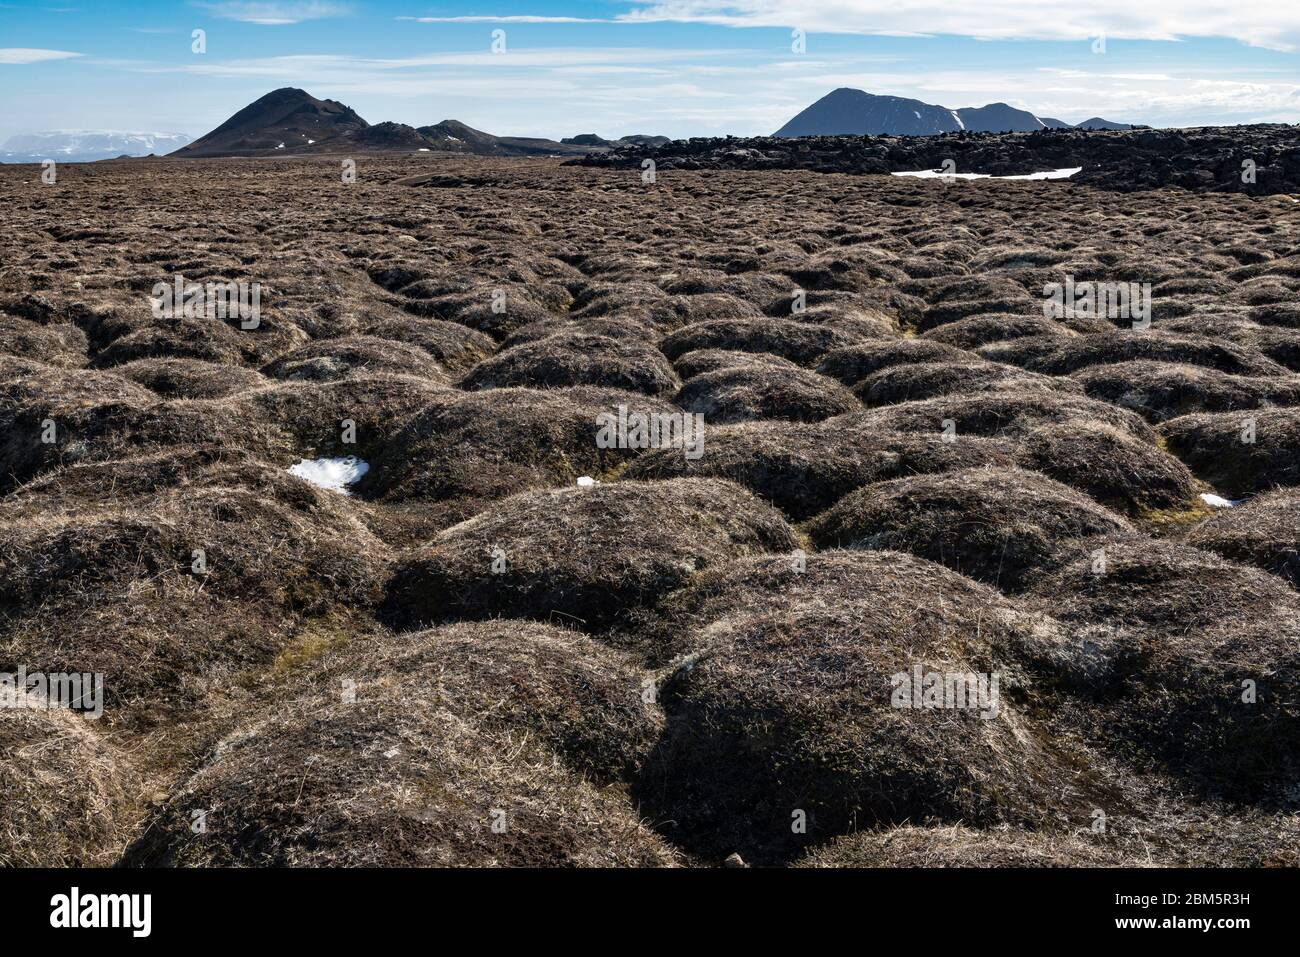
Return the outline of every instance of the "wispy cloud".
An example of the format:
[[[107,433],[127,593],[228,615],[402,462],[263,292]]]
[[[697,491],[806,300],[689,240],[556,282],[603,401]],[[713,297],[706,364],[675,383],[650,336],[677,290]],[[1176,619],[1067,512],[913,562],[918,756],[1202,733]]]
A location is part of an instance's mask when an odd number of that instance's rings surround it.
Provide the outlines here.
[[[810,32],[880,35],[951,35],[987,39],[1085,40],[1104,33],[1108,38],[1169,41],[1187,37],[1225,37],[1253,45],[1288,51],[1300,47],[1300,4],[1231,4],[1216,0],[1148,0],[1137,5],[1130,0],[1090,0],[1084,5],[1075,0],[984,0],[977,4],[950,3],[945,0],[905,3],[894,0],[821,0],[815,5],[797,0],[672,0],[634,7],[618,17],[630,21],[699,23],[737,27],[768,27],[801,28]]]
[[[622,23],[630,21],[604,18],[590,18],[559,16],[516,15],[467,15],[463,16],[397,16],[397,20],[411,21],[425,23],[513,23],[536,24],[548,23],[557,24],[596,24]]]
[[[251,2],[247,0],[222,0],[222,2],[196,2],[192,5],[221,18],[263,25],[288,25],[305,21],[347,16],[353,11],[349,5],[318,0],[303,0],[299,2]]]
[[[83,56],[80,53],[60,50],[32,48],[0,48],[0,64],[28,64],[44,61],[68,59]]]
[[[494,54],[488,51],[435,53],[409,57],[389,58],[320,54],[309,54],[191,63],[119,62],[123,66],[138,72],[179,73],[214,76],[299,76],[306,80],[322,77],[379,75],[396,71],[416,71],[433,68],[463,68],[480,67],[495,71],[509,71],[532,68],[551,70],[598,66],[613,67],[696,60],[715,60],[740,56],[737,51],[724,49],[631,47],[548,47],[516,50],[505,54]]]

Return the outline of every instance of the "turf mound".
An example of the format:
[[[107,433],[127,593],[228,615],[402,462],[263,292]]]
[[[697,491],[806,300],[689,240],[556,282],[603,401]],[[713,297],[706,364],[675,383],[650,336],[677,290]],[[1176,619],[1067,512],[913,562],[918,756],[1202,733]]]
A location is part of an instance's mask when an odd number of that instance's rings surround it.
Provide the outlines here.
[[[668,360],[653,346],[627,339],[583,333],[559,333],[507,349],[480,363],[461,381],[461,388],[476,390],[512,387],[548,388],[585,385],[619,389],[655,396],[671,395],[681,385]]]
[[[699,349],[682,355],[674,363],[674,367],[683,380],[689,380],[699,375],[742,366],[756,366],[760,368],[795,370],[800,369],[798,365],[786,359],[767,353],[753,353],[722,349]]]
[[[974,315],[925,332],[920,340],[951,345],[963,349],[975,349],[990,344],[1034,336],[1068,335],[1072,331],[1069,324],[1085,326],[1081,332],[1106,332],[1111,325],[1102,319],[1089,320],[1071,319],[1056,321],[1040,315],[1008,314]]]
[[[828,351],[848,345],[860,337],[831,327],[785,319],[766,318],[762,319],[718,319],[695,324],[672,333],[661,341],[660,350],[672,361],[689,352],[702,349],[719,349],[757,353],[769,353],[789,360],[800,365],[811,365]]]
[[[810,852],[795,864],[799,867],[826,868],[987,868],[1103,867],[1129,863],[1097,841],[1077,836],[1044,834],[1013,828],[974,829],[957,825],[929,827],[904,826],[881,831],[867,831],[851,834]]]
[[[1062,561],[1079,547],[1079,543],[1095,536],[1133,531],[1129,523],[1074,490],[1038,474],[1017,469],[988,467],[904,478],[868,486],[851,493],[809,525],[808,533],[817,546],[905,551],[945,565],[978,580],[1010,590],[1021,588],[1031,576]]]
[[[410,299],[402,305],[409,312],[418,316],[454,322],[499,341],[517,330],[530,324],[556,318],[556,313],[544,306],[530,301],[520,295],[507,292],[505,300],[493,298],[497,287],[480,289],[469,292],[449,294],[430,299]],[[506,308],[502,309],[494,305],[498,302],[505,302]]]
[[[0,500],[0,519],[16,522],[65,511],[127,508],[136,497],[154,495],[166,489],[194,484],[242,485],[246,481],[258,488],[258,480],[268,474],[266,464],[247,453],[209,444],[186,450],[166,449],[134,458],[79,464],[51,470],[25,484]]]
[[[1073,375],[1073,379],[1081,383],[1088,395],[1134,411],[1152,423],[1158,423],[1183,415],[1204,412],[1226,412],[1271,406],[1300,404],[1300,380],[1239,376],[1201,367],[1163,362],[1134,361],[1091,367]]]
[[[1243,376],[1285,376],[1288,370],[1254,351],[1204,336],[1177,334],[1149,329],[1145,331],[1119,330],[1103,333],[1070,337],[1028,337],[1005,344],[981,348],[980,354],[992,360],[1015,364],[1032,371],[1055,375],[1065,375],[1090,367],[1132,361],[1148,361],[1192,365]]]
[[[791,520],[802,521],[832,505],[848,492],[867,484],[909,475],[950,471],[987,464],[1012,465],[1014,453],[1010,444],[996,440],[971,437],[955,443],[944,442],[937,436],[890,435],[851,427],[852,419],[821,423],[751,423],[708,429],[705,455],[693,460],[672,449],[652,450],[634,460],[622,477],[632,479],[666,479],[682,477],[720,478],[734,481],[780,508]]]
[[[703,293],[692,295],[671,295],[660,298],[649,305],[647,314],[654,326],[662,330],[672,330],[710,320],[731,320],[763,317],[760,309],[750,302],[725,293]]]
[[[661,482],[623,482],[595,487],[524,493],[498,503],[473,518],[448,530],[404,559],[391,586],[389,609],[395,620],[408,626],[458,619],[478,619],[501,616],[570,622],[590,631],[609,627],[634,607],[652,605],[699,570],[741,555],[794,548],[794,535],[779,514],[733,483],[698,478]]]
[[[354,701],[312,696],[278,707],[271,716],[224,739],[204,766],[162,808],[141,840],[127,851],[128,866],[663,866],[675,864],[675,855],[640,822],[634,808],[613,789],[598,789],[564,768],[544,745],[483,728],[425,701],[402,675],[357,681]],[[206,810],[202,834],[192,830],[192,810]]]
[[[103,673],[108,705],[130,707],[137,714],[170,705],[199,692],[201,682],[269,661],[303,621],[346,607],[374,606],[386,569],[387,551],[349,511],[343,498],[277,472],[259,490],[213,486],[174,489],[121,510],[86,513],[83,509],[32,516],[0,534],[0,669],[25,665],[29,670]]]
[[[987,391],[1048,392],[1082,391],[1070,381],[1024,371],[1018,367],[978,361],[931,362],[891,366],[868,375],[853,388],[855,393],[867,406],[882,406],[955,394],[967,394]]]
[[[304,343],[308,336],[294,325],[267,320],[255,331],[245,331],[217,320],[194,318],[174,318],[149,321],[114,339],[94,355],[92,364],[103,369],[142,359],[159,358],[184,358],[224,365],[261,364]]]
[[[1151,517],[1158,512],[1186,512],[1200,507],[1194,478],[1182,462],[1155,446],[1137,440],[1105,425],[1072,424],[1046,426],[1030,433],[1023,442],[1018,462],[1023,468],[1034,470],[1081,491],[1105,506],[1135,517]]]
[[[1194,473],[1230,497],[1239,497],[1281,486],[1300,485],[1300,408],[1250,410],[1237,413],[1197,414],[1171,419],[1160,427],[1169,450],[1189,466]]]
[[[109,865],[125,843],[131,820],[128,797],[132,774],[125,758],[103,742],[85,718],[64,709],[8,706],[0,707],[0,776],[4,777],[5,799],[0,805],[0,867],[91,867]]]
[[[795,572],[789,556],[744,560],[707,574],[675,600],[677,612],[689,611],[687,653],[665,681],[660,695],[669,719],[667,736],[647,775],[643,798],[667,821],[662,830],[684,846],[721,857],[733,851],[761,864],[790,859],[809,846],[823,843],[856,827],[930,819],[988,824],[1000,820],[1036,820],[1044,811],[1051,791],[1058,808],[1073,798],[1072,773],[1057,766],[1014,705],[1018,677],[1001,669],[993,647],[1032,624],[995,593],[939,566],[895,552],[808,555],[806,572]],[[986,676],[984,703],[993,702],[992,677],[998,677],[997,709],[979,709],[973,698],[927,705],[905,693],[918,667],[926,675]]]
[[[922,339],[904,339],[892,342],[864,342],[836,349],[827,353],[816,368],[818,372],[837,379],[848,385],[855,385],[874,373],[896,366],[935,362],[958,362],[975,360],[975,356],[958,347]]]
[[[161,398],[174,399],[217,399],[250,389],[264,387],[268,381],[257,371],[240,366],[221,365],[192,359],[171,358],[140,359],[117,367],[114,372],[148,389]]]
[[[420,379],[403,376],[379,376],[371,378],[352,378],[329,382],[286,382],[240,396],[239,404],[266,421],[292,441],[294,451],[305,456],[358,456],[367,460],[387,449],[408,419],[436,399],[458,394],[452,390]]]
[[[23,394],[21,381],[0,399],[0,489],[7,489],[56,467],[129,458],[166,449],[179,450],[212,445],[253,452],[271,460],[291,457],[296,445],[288,435],[268,424],[260,411],[240,398],[211,400],[161,400],[149,390],[119,377],[101,373],[76,373],[86,377],[43,399]],[[108,398],[92,394],[101,384]]]
[[[599,415],[617,415],[618,406],[625,406],[629,414],[672,413],[674,406],[638,394],[586,387],[545,390],[523,389],[486,390],[472,393],[447,393],[413,416],[372,461],[372,470],[359,487],[361,493],[393,501],[464,498],[481,504],[526,490],[554,486],[570,486],[579,476],[603,477],[641,450],[634,448],[601,448],[596,441],[601,430]],[[682,449],[663,449],[667,453],[683,456]]]
[[[1262,495],[1234,508],[1222,510],[1191,529],[1187,537],[1188,544],[1215,552],[1233,561],[1257,566],[1288,580],[1295,586],[1300,587],[1300,494],[1293,490],[1285,489]]]
[[[1083,727],[1089,736],[1145,768],[1159,769],[1202,786],[1207,792],[1252,801],[1286,799],[1300,764],[1300,724],[1294,706],[1300,691],[1300,597],[1277,577],[1194,548],[1149,539],[1114,540],[1036,582],[1028,599],[1066,626],[1062,632],[1042,632],[1026,643],[1026,655],[1071,701],[1063,708],[1068,720]]]
[[[70,323],[43,325],[13,316],[0,316],[0,355],[37,361],[61,368],[76,368],[87,365],[88,341],[83,331]]]
[[[662,716],[653,700],[652,685],[624,655],[581,633],[533,621],[500,619],[486,622],[465,622],[368,642],[361,648],[355,642],[327,657],[310,679],[325,693],[336,693],[341,680],[393,677],[417,683],[426,707],[442,709],[484,728],[540,740],[581,775],[603,782],[633,778],[662,730]]]
[[[764,362],[734,366],[700,374],[686,382],[673,401],[688,412],[703,414],[706,423],[722,424],[769,419],[804,422],[815,422],[861,408],[860,404],[847,389],[836,381],[801,368],[780,368]]]
[[[1155,443],[1155,432],[1137,415],[1105,403],[1083,397],[1036,391],[1007,390],[963,396],[959,395],[882,407],[858,417],[862,427],[909,433],[950,433],[958,442],[967,435],[1016,440],[1045,425],[1073,423],[1106,425],[1126,433],[1141,441]]]
[[[586,317],[579,319],[552,317],[529,324],[514,331],[500,344],[502,350],[525,344],[534,343],[546,338],[557,335],[571,336],[581,334],[627,340],[633,344],[656,338],[650,322],[621,316],[615,317]]]
[[[397,317],[376,322],[368,330],[369,336],[394,342],[414,345],[427,352],[439,366],[453,373],[462,373],[493,353],[497,347],[495,341],[485,334],[456,323],[431,318]]]
[[[369,378],[384,374],[410,376],[436,383],[449,381],[442,368],[426,351],[416,346],[371,336],[353,335],[340,338],[317,341],[293,350],[271,362],[261,371],[273,378],[289,380],[331,381],[347,378]]]

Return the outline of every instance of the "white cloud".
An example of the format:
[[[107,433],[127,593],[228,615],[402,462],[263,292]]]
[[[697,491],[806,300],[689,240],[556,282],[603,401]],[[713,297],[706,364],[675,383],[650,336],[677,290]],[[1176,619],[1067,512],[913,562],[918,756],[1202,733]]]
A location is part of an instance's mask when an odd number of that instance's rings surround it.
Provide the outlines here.
[[[276,0],[261,2],[254,0],[222,0],[222,2],[197,2],[192,5],[221,18],[263,25],[286,25],[312,20],[346,16],[351,13],[351,8],[344,4],[328,2],[324,0],[302,0],[298,2],[280,2]]]
[[[400,16],[395,19],[427,23],[514,23],[537,24],[545,23],[568,24],[620,23],[625,21],[597,18],[587,18],[559,16],[513,15],[496,16],[492,15],[467,15],[465,16],[444,16],[440,17],[428,16]]]
[[[619,16],[631,22],[691,22],[740,27],[796,27],[812,32],[884,35],[951,35],[991,39],[1087,40],[1104,32],[1108,39],[1174,40],[1185,37],[1227,37],[1252,45],[1292,51],[1300,45],[1300,3],[1227,3],[1222,0],[1149,0],[1140,4],[1125,0],[990,0],[967,4],[933,0],[900,3],[895,0],[819,0],[814,4],[788,0],[669,0],[636,7]]]
[[[68,59],[83,56],[79,53],[59,50],[32,48],[0,48],[0,64],[27,64],[44,61]]]
[[[174,64],[142,62],[120,64],[137,72],[180,73],[214,76],[298,76],[305,83],[326,76],[380,76],[393,71],[413,71],[425,69],[482,67],[487,70],[509,72],[528,68],[567,72],[582,67],[607,67],[611,73],[625,71],[616,67],[706,59],[715,60],[740,56],[739,51],[720,49],[613,47],[606,48],[548,47],[514,50],[504,54],[494,54],[485,49],[481,52],[450,52],[398,58],[374,58],[338,55],[290,55],[250,59]]]

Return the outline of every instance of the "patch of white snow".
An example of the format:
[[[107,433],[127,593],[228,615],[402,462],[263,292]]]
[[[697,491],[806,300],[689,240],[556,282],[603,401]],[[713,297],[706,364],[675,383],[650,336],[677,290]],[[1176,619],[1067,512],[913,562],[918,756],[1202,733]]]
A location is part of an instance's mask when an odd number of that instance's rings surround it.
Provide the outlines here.
[[[289,472],[317,486],[348,495],[346,487],[359,481],[369,470],[369,463],[352,456],[334,458],[304,459],[289,468]]]
[[[1215,494],[1209,493],[1201,493],[1200,498],[1208,505],[1215,508],[1221,508],[1232,507],[1239,503],[1238,501],[1230,500]]]

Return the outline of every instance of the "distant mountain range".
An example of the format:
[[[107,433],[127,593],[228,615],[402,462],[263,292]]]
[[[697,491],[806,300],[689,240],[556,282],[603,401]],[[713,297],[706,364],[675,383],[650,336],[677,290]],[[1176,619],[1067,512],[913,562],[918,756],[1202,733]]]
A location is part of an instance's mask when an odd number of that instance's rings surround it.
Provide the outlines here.
[[[561,141],[538,138],[495,136],[452,119],[419,128],[394,122],[370,124],[345,104],[332,100],[321,100],[296,87],[274,90],[241,110],[212,131],[173,153],[179,157],[259,156],[310,153],[422,151],[504,156],[580,155],[618,145],[668,142],[666,137],[639,136],[610,141],[590,133]]]
[[[58,130],[14,135],[8,138],[0,149],[0,163],[38,163],[48,159],[63,162],[85,162],[127,156],[139,156],[168,153],[190,142],[190,136],[176,133],[107,131],[103,130]]]
[[[792,137],[816,135],[932,135],[958,131],[987,132],[1029,131],[1053,128],[1067,128],[1119,130],[1133,128],[1128,124],[1117,123],[1095,117],[1074,126],[1053,118],[1043,118],[1004,103],[995,103],[977,108],[950,109],[918,100],[886,95],[876,95],[852,88],[839,88],[826,95],[798,114],[773,135],[780,137]]]
[[[454,119],[418,128],[392,121],[371,124],[342,102],[318,99],[301,89],[286,87],[272,91],[240,110],[215,129],[193,141],[184,134],[101,131],[55,131],[11,136],[0,149],[0,163],[37,163],[49,158],[65,162],[82,162],[154,154],[187,157],[267,156],[312,153],[369,152],[445,152],[499,156],[578,156],[629,146],[656,147],[669,142],[669,137],[637,133],[610,141],[592,132],[562,139],[499,136],[478,130]],[[774,134],[780,138],[813,135],[926,135],[964,131],[997,132],[1068,128],[1122,130],[1133,127],[1095,117],[1074,126],[1001,103],[954,110],[913,99],[873,94],[842,87],[817,100]]]

